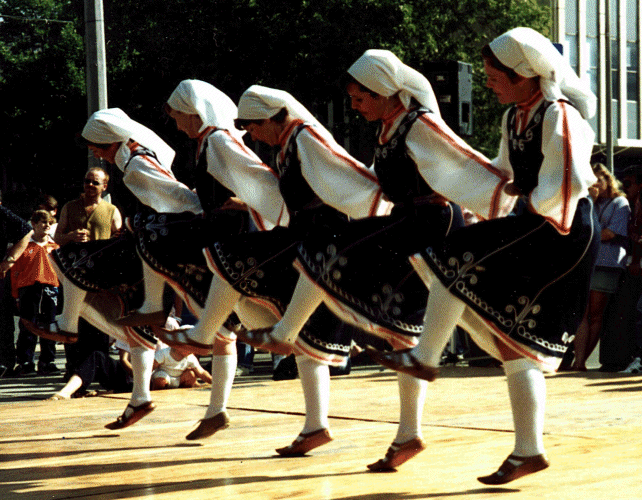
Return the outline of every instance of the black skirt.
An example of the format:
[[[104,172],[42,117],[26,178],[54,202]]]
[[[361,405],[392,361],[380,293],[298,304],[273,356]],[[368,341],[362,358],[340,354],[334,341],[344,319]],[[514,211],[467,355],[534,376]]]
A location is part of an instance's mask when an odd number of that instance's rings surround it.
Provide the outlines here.
[[[449,231],[464,224],[459,208],[452,205],[426,204],[418,207],[398,209],[388,216],[351,221],[338,231],[311,236],[298,247],[297,267],[308,279],[323,289],[329,298],[328,305],[341,319],[385,339],[395,347],[411,347],[423,330],[423,319],[428,293],[427,288],[410,264],[408,257],[430,242],[442,240]]]
[[[426,272],[419,271],[428,280],[436,278],[454,295],[468,305],[463,317],[474,330],[485,330],[523,354],[537,360],[545,367],[556,369],[555,361],[561,359],[581,322],[588,300],[590,278],[600,241],[600,227],[591,201],[586,197],[579,201],[569,235],[562,235],[540,215],[528,212],[519,215],[481,222],[453,232],[442,245],[429,246],[414,258]]]
[[[246,212],[227,210],[217,212],[208,218],[196,216],[190,212],[175,214],[168,213],[158,214],[138,214],[128,222],[134,236],[136,249],[141,258],[153,269],[164,277],[180,293],[188,296],[203,309],[212,278],[202,250],[217,237],[223,237],[247,231],[249,223],[249,217]]]

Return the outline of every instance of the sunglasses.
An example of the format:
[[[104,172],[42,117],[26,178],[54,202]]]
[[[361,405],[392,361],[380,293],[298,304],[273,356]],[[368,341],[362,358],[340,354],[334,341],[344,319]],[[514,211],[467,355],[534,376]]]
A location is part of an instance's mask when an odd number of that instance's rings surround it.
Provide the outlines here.
[[[102,182],[88,179],[84,179],[84,184],[86,185],[90,184],[94,186],[99,186],[103,183]]]

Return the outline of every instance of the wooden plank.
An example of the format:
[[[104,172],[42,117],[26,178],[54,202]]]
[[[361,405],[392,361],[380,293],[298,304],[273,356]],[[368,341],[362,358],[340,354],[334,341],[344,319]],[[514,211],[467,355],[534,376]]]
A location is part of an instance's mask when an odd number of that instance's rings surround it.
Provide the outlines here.
[[[642,404],[642,377],[592,372],[585,374],[560,374],[547,377],[548,401],[545,443],[552,466],[547,470],[499,488],[487,488],[474,478],[494,471],[513,448],[513,432],[505,380],[500,369],[450,367],[429,387],[423,427],[428,449],[390,475],[369,473],[365,465],[381,458],[395,435],[398,409],[397,382],[392,372],[366,369],[332,379],[331,424],[335,440],[302,458],[277,458],[274,448],[288,444],[302,428],[303,400],[299,380],[275,382],[266,377],[238,377],[229,402],[232,427],[204,441],[188,442],[184,438],[203,414],[209,398],[209,388],[153,392],[158,409],[132,427],[114,433],[103,428],[123,410],[129,396],[117,395],[57,402],[33,401],[0,404],[0,499],[103,499],[152,497],[156,499],[254,498],[341,499],[497,498],[500,493],[518,493],[510,498],[529,499],[641,498],[639,476],[642,459],[642,423],[638,415]]]

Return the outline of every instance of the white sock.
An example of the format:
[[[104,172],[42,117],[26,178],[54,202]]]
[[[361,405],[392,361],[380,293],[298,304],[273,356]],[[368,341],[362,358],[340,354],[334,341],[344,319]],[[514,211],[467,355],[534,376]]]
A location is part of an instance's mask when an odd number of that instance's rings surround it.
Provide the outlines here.
[[[137,406],[143,403],[151,401],[150,382],[153,369],[153,365],[155,354],[155,350],[140,346],[134,346],[130,348],[132,369],[133,371],[133,386],[130,404],[133,406]]]
[[[296,357],[296,361],[304,395],[306,416],[303,430],[300,432],[304,434],[316,431],[322,429],[329,429],[328,415],[329,411],[330,387],[330,377],[328,365],[319,362],[306,356],[300,355]]]
[[[394,440],[395,443],[402,444],[410,440],[422,437],[421,423],[424,405],[426,397],[428,382],[403,373],[398,373],[398,381],[400,401],[400,419],[397,434]]]
[[[237,363],[237,354],[229,354],[227,355],[216,355],[212,356],[212,381],[210,397],[210,402],[204,417],[206,419],[214,416],[226,410],[226,405],[230,395],[236,371]]]
[[[305,278],[300,276],[292,297],[292,298],[282,319],[274,325],[272,333],[273,337],[282,341],[290,343],[294,343],[301,329],[323,300],[324,292]]]
[[[145,299],[143,304],[138,310],[139,313],[153,313],[163,311],[163,298],[165,282],[164,278],[153,270],[146,262],[142,261],[144,285]]]
[[[56,317],[60,329],[69,332],[78,333],[78,320],[83,306],[83,302],[88,292],[76,286],[66,277],[62,276],[61,282],[63,289],[63,309],[61,314]]]
[[[212,344],[218,330],[233,311],[236,304],[241,296],[227,281],[220,277],[217,273],[213,273],[213,277],[202,314],[196,326],[187,333],[192,340],[208,345]]]
[[[513,453],[517,456],[528,457],[544,453],[543,435],[546,393],[545,377],[541,370],[532,362],[524,357],[517,360],[505,361],[503,364],[506,375],[515,429],[515,447]]]
[[[440,363],[442,354],[453,333],[454,329],[466,306],[463,302],[453,296],[439,281],[431,285],[424,320],[424,330],[421,334],[418,345],[411,351],[422,364],[433,367],[438,367]]]

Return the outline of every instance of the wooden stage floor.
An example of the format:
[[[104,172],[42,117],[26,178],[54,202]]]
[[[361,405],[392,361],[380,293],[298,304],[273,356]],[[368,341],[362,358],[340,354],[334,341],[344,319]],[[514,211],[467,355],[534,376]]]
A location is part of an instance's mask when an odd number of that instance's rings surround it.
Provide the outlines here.
[[[274,448],[288,444],[301,429],[303,404],[299,380],[275,382],[266,377],[238,377],[230,401],[231,427],[202,442],[187,442],[184,437],[203,414],[209,398],[209,388],[153,392],[158,409],[134,426],[115,433],[102,427],[123,411],[128,395],[115,395],[55,402],[28,400],[0,404],[0,499],[189,499],[441,499],[641,499],[642,445],[642,376],[590,372],[547,376],[548,400],[545,442],[551,463],[550,469],[501,487],[488,488],[476,481],[476,477],[494,471],[513,448],[512,424],[505,381],[499,368],[447,367],[440,378],[429,387],[423,427],[428,449],[394,473],[378,474],[368,472],[365,465],[382,457],[395,434],[398,407],[396,379],[392,372],[361,368],[348,376],[332,378],[331,425],[335,440],[302,458],[276,458]]]

